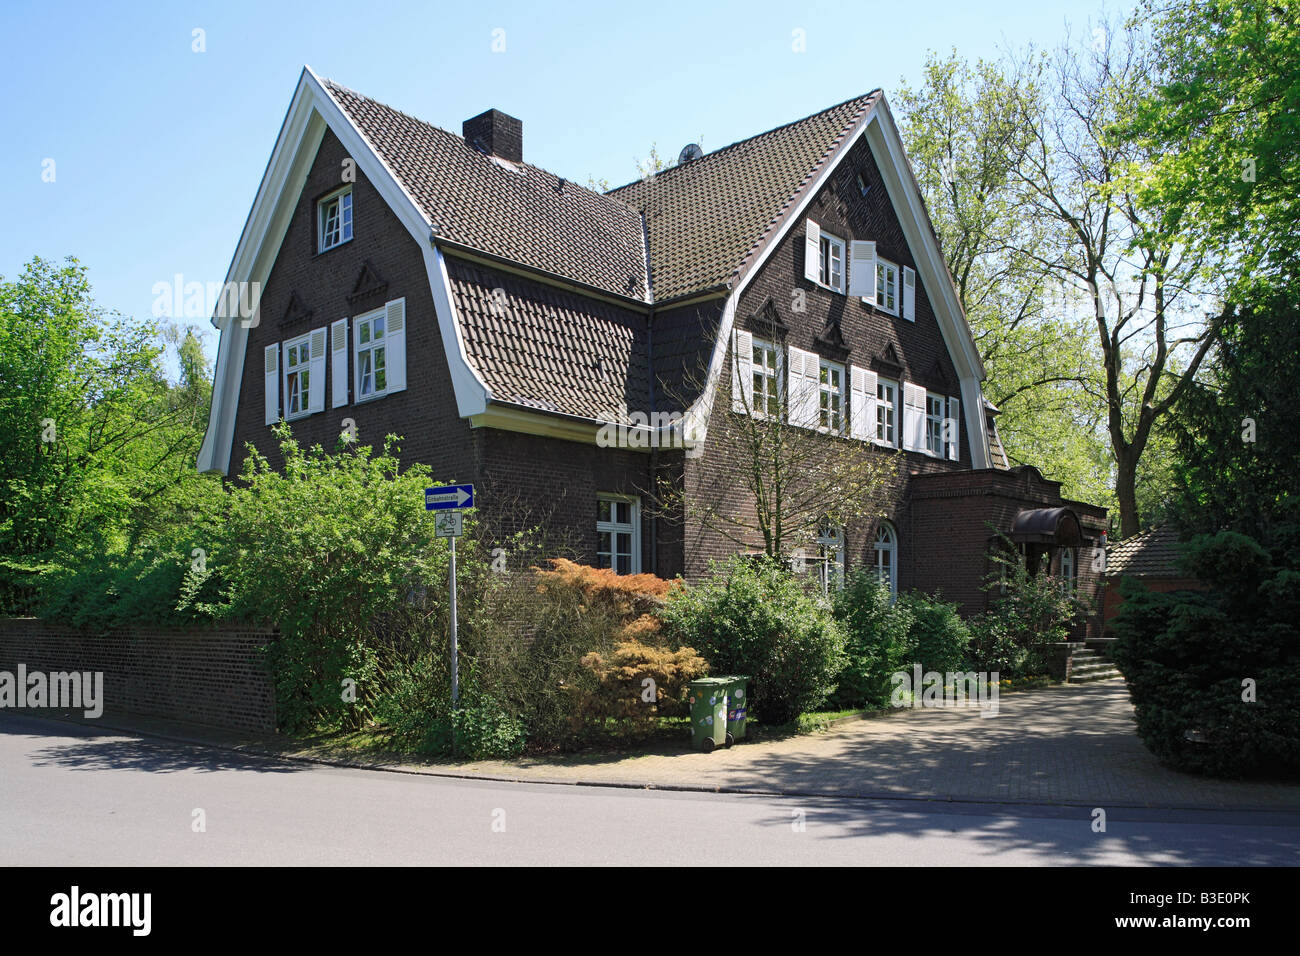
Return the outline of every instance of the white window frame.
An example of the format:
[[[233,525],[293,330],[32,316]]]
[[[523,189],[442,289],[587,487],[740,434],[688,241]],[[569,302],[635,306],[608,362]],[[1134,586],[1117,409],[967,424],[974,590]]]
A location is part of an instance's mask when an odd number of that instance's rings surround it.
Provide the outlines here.
[[[896,596],[898,592],[898,573],[899,541],[897,529],[890,521],[882,521],[877,527],[873,547],[873,562],[878,578],[883,581],[885,577],[885,555],[889,555],[888,564],[888,584],[891,596]]]
[[[354,403],[360,403],[380,398],[388,393],[387,307],[384,307],[356,317],[353,321],[353,337]],[[374,388],[368,393],[363,392],[362,386],[363,376],[363,354],[372,353],[371,375],[374,375],[373,353],[378,349],[382,349],[384,356],[385,385],[383,389]],[[384,321],[382,334],[383,342],[377,345],[373,332],[375,319]],[[363,329],[368,331],[368,340],[362,344]]]
[[[896,263],[877,257],[876,264],[877,276],[875,306],[880,310],[896,316],[900,314],[902,291],[900,283],[901,275],[899,267]],[[888,304],[888,289],[892,289],[893,307]]]
[[[301,336],[284,342],[281,377],[284,394],[284,420],[289,421],[299,419],[310,414],[311,333],[307,333]],[[295,412],[292,407],[294,397],[290,383],[291,374],[298,387],[299,409]],[[298,357],[297,362],[291,362],[291,354]]]
[[[818,548],[817,558],[820,583],[823,594],[829,595],[832,585],[837,589],[843,589],[847,577],[846,540],[844,528],[826,521],[818,530],[817,544]]]
[[[877,419],[873,433],[873,442],[886,447],[894,448],[898,447],[901,434],[900,407],[900,383],[894,380],[877,378],[877,400],[876,405]],[[886,419],[893,436],[892,440],[881,436],[882,416]],[[886,391],[890,394],[888,400],[883,396]]]
[[[926,396],[925,419],[925,453],[934,457],[946,457],[946,448],[944,438],[944,421],[946,417],[947,400],[945,396],[927,391]],[[938,414],[934,413],[935,403],[938,403]]]
[[[847,242],[822,230],[820,234],[819,253],[819,284],[826,288],[841,294],[845,294],[845,286],[847,262]],[[835,278],[832,268],[836,253],[838,253],[839,270],[838,283],[831,281]]]
[[[754,417],[779,420],[782,413],[784,370],[783,350],[772,342],[753,338],[751,353],[751,373],[749,385],[750,412]],[[769,412],[768,400],[775,400],[776,413]],[[760,392],[758,387],[760,375],[766,388]],[[771,368],[765,363],[769,357],[772,362]]]
[[[847,369],[843,364],[820,359],[818,378],[818,430],[831,434],[845,434],[847,419],[845,412],[846,393],[845,382]],[[823,418],[832,408],[827,406],[833,406],[838,399],[838,423],[823,422]],[[836,373],[838,378],[838,389],[830,384],[830,373]],[[824,376],[828,381],[823,381],[823,373],[828,373]]]
[[[601,554],[609,555],[609,567],[617,573],[637,574],[641,572],[640,507],[639,497],[608,493],[599,493],[596,498],[598,507],[596,527],[597,533],[596,566],[601,568]],[[622,554],[617,545],[617,535],[628,534],[630,542],[629,569],[626,573],[617,569],[617,557]],[[620,522],[616,521],[618,504],[629,504],[629,522]],[[599,537],[601,533],[611,533],[611,551],[605,552],[600,551]],[[610,521],[602,521],[599,516],[599,507],[602,502],[610,502]]]
[[[322,198],[317,204],[317,224],[318,254],[338,247],[350,241],[354,233],[354,202],[352,185],[348,185]],[[331,238],[326,231],[327,209],[334,203],[338,204],[338,219],[336,228],[331,230],[331,234],[336,234],[338,238]]]
[[[1077,587],[1077,557],[1075,548],[1063,547],[1060,549],[1059,574],[1062,581],[1062,589],[1067,594],[1073,594]]]

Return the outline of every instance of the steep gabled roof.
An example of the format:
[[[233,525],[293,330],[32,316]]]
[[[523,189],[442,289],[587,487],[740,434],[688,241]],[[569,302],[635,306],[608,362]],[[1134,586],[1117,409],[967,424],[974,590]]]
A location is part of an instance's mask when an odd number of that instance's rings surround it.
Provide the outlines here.
[[[874,103],[880,92],[875,91],[705,155],[700,158],[615,189],[608,193],[641,210],[646,218],[653,296],[659,302],[731,283],[801,190],[821,169],[864,112]]]
[[[639,214],[619,199],[593,191],[534,166],[494,159],[468,145],[460,136],[424,122],[326,79],[321,85],[390,168],[443,239],[622,296],[645,300],[647,287],[643,230]]]

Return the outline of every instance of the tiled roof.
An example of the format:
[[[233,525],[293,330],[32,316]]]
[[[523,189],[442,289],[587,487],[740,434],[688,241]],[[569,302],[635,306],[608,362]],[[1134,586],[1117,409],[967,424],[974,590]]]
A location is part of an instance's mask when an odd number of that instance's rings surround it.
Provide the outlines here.
[[[647,346],[644,316],[612,304],[511,275],[487,271],[467,261],[448,256],[446,263],[468,357],[498,401],[603,422],[627,423],[629,411],[649,412]]]
[[[641,218],[637,212],[618,199],[595,192],[529,164],[512,164],[494,159],[467,145],[459,135],[437,128],[326,79],[324,88],[380,155],[445,239],[606,291],[643,300],[646,295],[645,249]]]
[[[1186,576],[1177,563],[1182,554],[1177,535],[1171,528],[1155,528],[1123,540],[1108,548],[1106,574],[1125,574],[1138,576],[1175,578]]]
[[[872,105],[879,94],[879,90],[707,154],[698,159],[615,189],[608,193],[644,211],[650,251],[652,292],[657,302],[725,284],[735,277],[750,254],[758,247],[804,184],[814,177],[864,111]]]

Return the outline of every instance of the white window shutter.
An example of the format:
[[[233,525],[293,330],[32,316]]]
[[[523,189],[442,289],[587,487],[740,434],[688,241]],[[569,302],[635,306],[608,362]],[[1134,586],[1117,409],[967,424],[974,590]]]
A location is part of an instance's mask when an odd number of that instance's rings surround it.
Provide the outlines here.
[[[405,299],[401,298],[387,303],[386,308],[385,337],[386,394],[406,389]]]
[[[853,240],[850,245],[849,296],[858,296],[874,304],[876,297],[876,243],[872,241],[863,241]]]
[[[310,356],[308,392],[308,413],[314,413],[324,411],[325,377],[327,345],[327,329],[323,327],[310,333]]]
[[[332,407],[337,408],[347,404],[349,391],[348,366],[348,346],[347,317],[332,323],[330,349],[331,357]]]
[[[926,391],[924,387],[910,383],[904,382],[902,386],[904,399],[903,408],[903,449],[913,451],[925,451]]]
[[[752,376],[753,354],[752,333],[737,329],[734,334],[732,390],[732,411],[742,413],[752,413]]]
[[[857,440],[870,441],[875,437],[878,376],[876,372],[852,365],[850,375],[851,394],[850,399],[851,436]]]
[[[915,322],[915,270],[909,267],[903,267],[903,316],[906,320]]]
[[[791,424],[809,428],[816,427],[818,415],[818,381],[819,363],[815,354],[801,350],[792,346],[789,350],[789,372],[788,376],[789,390],[789,420]]]
[[[815,283],[820,282],[820,229],[817,223],[808,218],[806,225],[804,277]]]
[[[947,458],[956,461],[960,461],[960,400],[955,397],[948,397],[947,402],[947,420],[945,424],[945,432],[947,439]]]
[[[264,347],[265,411],[265,424],[272,425],[280,420],[280,404],[279,343]]]

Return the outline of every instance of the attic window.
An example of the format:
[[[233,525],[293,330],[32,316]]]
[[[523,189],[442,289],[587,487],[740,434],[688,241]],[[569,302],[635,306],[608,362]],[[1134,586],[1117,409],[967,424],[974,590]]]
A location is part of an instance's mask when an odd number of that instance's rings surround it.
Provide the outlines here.
[[[856,173],[856,183],[860,193],[864,198],[868,193],[871,188],[867,185],[861,172]]]
[[[318,204],[318,252],[324,252],[350,240],[353,235],[352,187],[348,186],[322,199]]]

